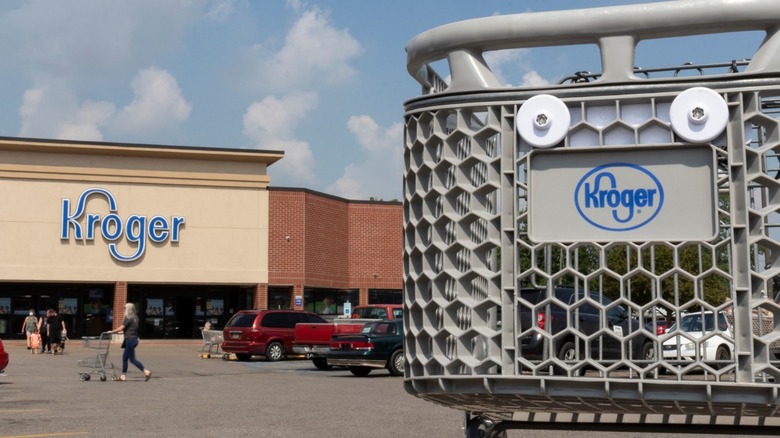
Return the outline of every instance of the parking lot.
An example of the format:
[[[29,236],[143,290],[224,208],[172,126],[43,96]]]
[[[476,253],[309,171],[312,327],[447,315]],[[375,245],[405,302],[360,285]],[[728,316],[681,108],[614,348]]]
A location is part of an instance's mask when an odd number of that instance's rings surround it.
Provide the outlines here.
[[[51,437],[80,436],[105,437],[160,437],[183,436],[199,437],[254,436],[273,437],[462,436],[460,412],[425,402],[405,393],[401,378],[391,376],[385,371],[376,371],[366,378],[357,378],[344,370],[318,371],[309,360],[294,360],[271,363],[258,358],[249,362],[225,361],[219,358],[203,359],[199,357],[202,343],[198,341],[142,341],[137,351],[138,357],[153,373],[152,379],[146,383],[138,369],[130,369],[127,382],[101,381],[96,373],[90,381],[79,381],[79,373],[90,369],[78,366],[78,361],[93,356],[95,350],[85,348],[75,340],[68,343],[63,356],[30,355],[22,341],[4,341],[12,359],[6,372],[0,375],[0,437],[19,436]],[[121,372],[121,350],[113,343],[108,356]]]
[[[139,359],[155,374],[147,383],[137,369],[130,369],[127,382],[100,381],[97,374],[89,381],[79,381],[79,373],[90,370],[78,365],[78,361],[92,357],[96,350],[86,349],[76,340],[69,342],[63,356],[30,355],[22,341],[4,341],[12,360],[5,373],[0,375],[0,437],[163,437],[180,436],[201,437],[250,436],[273,437],[463,437],[461,412],[417,399],[404,391],[401,378],[391,376],[384,370],[375,371],[365,378],[354,377],[346,370],[319,371],[306,359],[270,363],[258,358],[249,362],[225,361],[219,358],[200,359],[201,341],[142,341],[137,351]],[[571,431],[510,431],[509,437],[532,436],[538,438],[566,438],[581,435]],[[624,434],[589,432],[589,436],[629,437],[649,436],[658,437],[664,434]],[[121,350],[113,343],[109,355],[115,366],[121,367]]]

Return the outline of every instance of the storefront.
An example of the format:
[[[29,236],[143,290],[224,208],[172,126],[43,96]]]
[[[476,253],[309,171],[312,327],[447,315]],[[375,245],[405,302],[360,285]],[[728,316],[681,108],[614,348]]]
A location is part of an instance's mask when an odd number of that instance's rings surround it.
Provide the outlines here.
[[[31,307],[40,313],[52,307],[65,317],[70,336],[92,335],[116,326],[122,320],[125,302],[135,303],[142,320],[142,336],[190,338],[199,336],[198,328],[208,320],[220,326],[236,310],[265,305],[268,279],[268,166],[283,157],[281,152],[4,138],[0,138],[0,206],[0,248],[0,338],[20,337],[21,323]]]

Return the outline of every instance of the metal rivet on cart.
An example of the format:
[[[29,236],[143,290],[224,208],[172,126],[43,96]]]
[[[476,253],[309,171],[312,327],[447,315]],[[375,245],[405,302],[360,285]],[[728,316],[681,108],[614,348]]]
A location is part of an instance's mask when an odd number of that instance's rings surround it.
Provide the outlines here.
[[[563,101],[554,96],[544,94],[532,97],[521,106],[517,113],[515,122],[517,131],[522,139],[533,147],[546,148],[551,147],[561,142],[569,131],[571,116],[568,108]]]
[[[728,107],[723,97],[712,89],[701,87],[694,87],[679,94],[672,103],[670,109],[670,115],[671,125],[676,134],[684,140],[692,143],[708,142],[719,136],[726,127],[728,119]]]

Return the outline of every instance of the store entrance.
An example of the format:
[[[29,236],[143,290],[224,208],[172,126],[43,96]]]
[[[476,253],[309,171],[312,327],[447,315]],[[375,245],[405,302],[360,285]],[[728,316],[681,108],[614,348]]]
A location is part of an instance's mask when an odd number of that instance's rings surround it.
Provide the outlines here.
[[[208,320],[214,328],[222,328],[235,311],[252,308],[255,287],[237,286],[183,285],[139,285],[129,284],[128,289],[128,302],[134,303],[139,313],[141,338],[168,338],[193,339],[202,337],[200,330]]]
[[[181,296],[176,298],[176,303],[175,310],[177,315],[178,315],[176,327],[176,338],[189,338],[193,336],[191,332],[192,327],[195,327],[194,319],[195,297]]]
[[[111,329],[113,316],[114,284],[31,283],[2,283],[0,290],[0,337],[6,339],[24,339],[26,335],[22,334],[22,325],[31,308],[39,318],[44,317],[48,308],[57,311],[65,321],[69,338],[77,339],[83,336],[94,336]]]

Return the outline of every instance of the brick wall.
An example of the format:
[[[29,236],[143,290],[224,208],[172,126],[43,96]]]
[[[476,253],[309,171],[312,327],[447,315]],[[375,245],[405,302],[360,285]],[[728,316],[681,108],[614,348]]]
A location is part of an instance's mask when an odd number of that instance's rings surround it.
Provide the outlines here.
[[[403,268],[402,241],[403,211],[401,202],[386,202],[352,201],[303,189],[270,188],[269,193],[269,285],[293,285],[297,294],[304,286],[312,287],[360,289],[361,304],[366,302],[368,288],[401,289]],[[255,304],[259,307],[267,304],[263,302]]]

